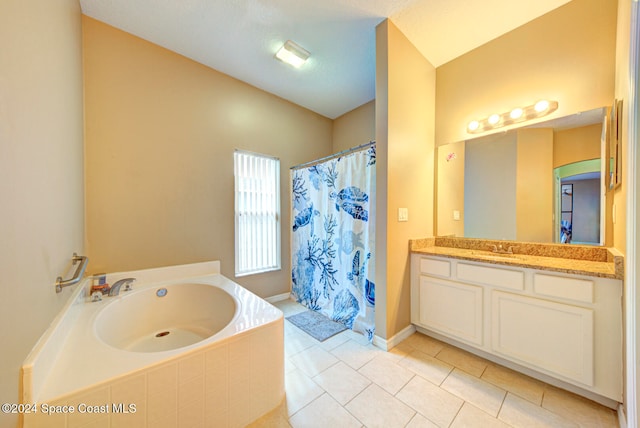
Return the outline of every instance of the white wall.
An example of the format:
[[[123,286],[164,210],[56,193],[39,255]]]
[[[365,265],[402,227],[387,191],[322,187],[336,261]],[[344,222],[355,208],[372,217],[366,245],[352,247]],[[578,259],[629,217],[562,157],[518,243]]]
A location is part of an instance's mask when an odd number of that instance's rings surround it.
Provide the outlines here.
[[[30,350],[70,295],[70,289],[56,295],[54,288],[55,279],[68,269],[73,252],[82,253],[84,235],[83,210],[83,123],[82,98],[81,21],[78,0],[1,0],[0,6],[0,292],[0,403],[18,401],[19,367]],[[18,422],[16,417],[0,413],[0,427],[11,426]]]

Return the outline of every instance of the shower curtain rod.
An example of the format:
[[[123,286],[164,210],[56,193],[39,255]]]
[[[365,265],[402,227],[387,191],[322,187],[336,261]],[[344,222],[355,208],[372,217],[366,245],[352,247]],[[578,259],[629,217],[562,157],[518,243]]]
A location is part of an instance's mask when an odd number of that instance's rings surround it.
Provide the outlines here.
[[[341,151],[327,156],[322,158],[290,167],[290,170],[294,170],[300,168],[312,166],[334,158],[346,155],[347,154],[361,150],[376,144],[375,140],[370,142]]]

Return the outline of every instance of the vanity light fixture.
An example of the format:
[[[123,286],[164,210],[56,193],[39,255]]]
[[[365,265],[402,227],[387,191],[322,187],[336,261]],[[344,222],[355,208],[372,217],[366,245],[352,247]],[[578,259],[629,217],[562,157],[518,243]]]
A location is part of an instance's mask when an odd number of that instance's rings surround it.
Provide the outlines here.
[[[467,133],[479,133],[521,122],[544,116],[550,114],[558,108],[558,101],[540,100],[534,104],[524,107],[515,108],[509,112],[498,114],[493,114],[486,118],[481,120],[475,120],[470,122],[467,127]]]
[[[275,55],[276,58],[296,68],[300,68],[306,62],[310,55],[308,51],[303,48],[290,40],[287,40],[285,43],[278,51]]]

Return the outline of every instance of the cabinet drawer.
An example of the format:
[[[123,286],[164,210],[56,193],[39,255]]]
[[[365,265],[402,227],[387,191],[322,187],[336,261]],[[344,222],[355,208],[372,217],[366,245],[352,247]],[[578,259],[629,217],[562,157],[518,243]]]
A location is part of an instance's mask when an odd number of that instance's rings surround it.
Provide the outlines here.
[[[536,273],[534,276],[534,292],[537,294],[548,296],[574,300],[587,303],[593,303],[594,299],[593,287],[594,287],[593,281],[575,278],[570,278]]]
[[[524,272],[486,266],[473,265],[464,263],[457,263],[457,278],[461,280],[506,288],[514,290],[524,290]]]
[[[483,346],[483,291],[482,287],[470,285],[423,276],[420,280],[420,311],[419,320],[421,325],[435,330],[453,338]]]
[[[451,266],[450,261],[427,258],[420,258],[420,273],[422,274],[433,275],[448,278],[451,276]]]
[[[492,350],[515,361],[526,363],[529,367],[542,369],[559,376],[576,381],[588,386],[594,386],[594,320],[593,311],[585,308],[502,292],[495,290],[492,294]]]

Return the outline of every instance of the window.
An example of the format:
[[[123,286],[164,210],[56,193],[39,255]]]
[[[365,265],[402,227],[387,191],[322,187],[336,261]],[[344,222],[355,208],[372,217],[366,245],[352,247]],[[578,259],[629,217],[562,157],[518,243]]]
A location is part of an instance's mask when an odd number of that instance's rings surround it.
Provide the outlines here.
[[[234,155],[235,195],[235,275],[240,276],[280,269],[280,202],[279,187],[280,167],[278,158],[237,150]]]

